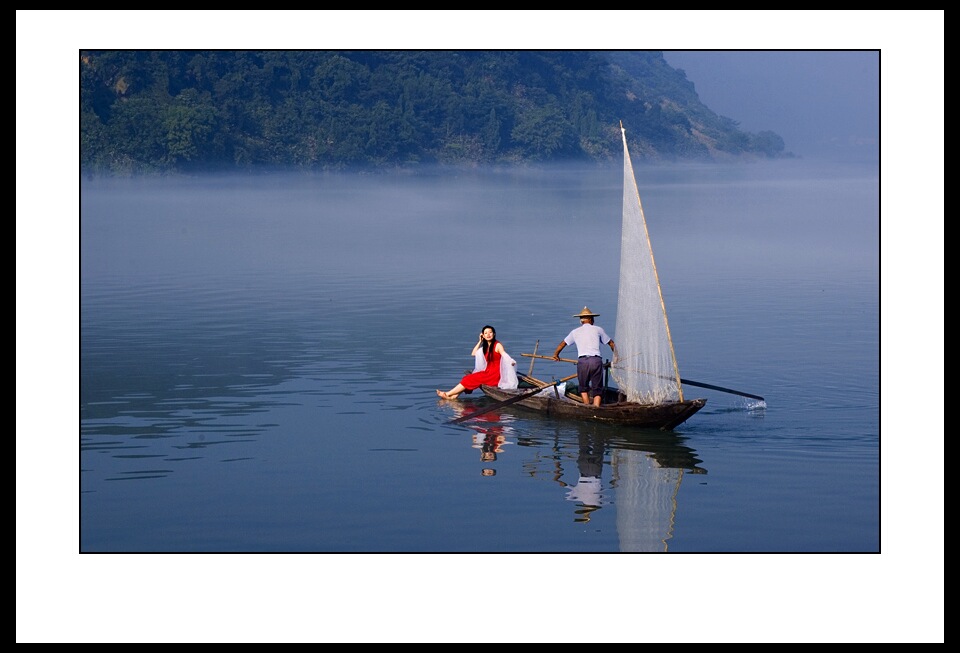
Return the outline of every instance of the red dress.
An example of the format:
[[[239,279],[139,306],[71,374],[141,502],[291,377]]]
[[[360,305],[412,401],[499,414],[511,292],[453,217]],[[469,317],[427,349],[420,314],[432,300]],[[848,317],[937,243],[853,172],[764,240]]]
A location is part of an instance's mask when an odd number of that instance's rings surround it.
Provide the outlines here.
[[[496,349],[498,342],[494,340],[491,343],[491,347],[486,356],[487,364],[485,369],[481,371],[471,373],[463,377],[460,382],[467,390],[473,390],[479,388],[480,385],[498,386],[501,374],[501,355]]]

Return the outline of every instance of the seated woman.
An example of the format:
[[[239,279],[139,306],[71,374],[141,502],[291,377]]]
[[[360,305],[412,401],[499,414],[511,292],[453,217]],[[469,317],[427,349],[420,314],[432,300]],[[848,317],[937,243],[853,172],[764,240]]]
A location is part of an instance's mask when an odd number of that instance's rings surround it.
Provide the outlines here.
[[[509,356],[500,342],[496,340],[496,330],[488,325],[483,327],[478,341],[471,353],[476,358],[476,366],[474,372],[465,375],[457,385],[447,391],[436,390],[438,396],[445,399],[456,399],[463,391],[471,391],[483,385],[491,385],[506,388],[515,388],[519,385],[515,369],[516,361]]]

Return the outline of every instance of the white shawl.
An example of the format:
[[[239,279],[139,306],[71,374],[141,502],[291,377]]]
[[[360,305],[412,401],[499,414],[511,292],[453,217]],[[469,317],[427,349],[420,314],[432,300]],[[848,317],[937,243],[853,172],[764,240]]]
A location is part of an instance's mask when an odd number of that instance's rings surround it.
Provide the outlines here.
[[[516,371],[516,361],[505,352],[501,354],[500,369],[500,380],[497,386],[502,389],[518,389],[518,377]],[[475,355],[475,365],[474,372],[482,371],[486,369],[486,360],[483,354],[483,349],[479,348]]]

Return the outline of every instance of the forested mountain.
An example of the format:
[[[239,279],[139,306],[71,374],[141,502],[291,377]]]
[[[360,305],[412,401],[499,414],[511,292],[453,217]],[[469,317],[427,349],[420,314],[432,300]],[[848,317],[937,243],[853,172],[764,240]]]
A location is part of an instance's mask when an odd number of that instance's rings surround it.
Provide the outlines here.
[[[80,52],[80,106],[81,170],[86,174],[128,174],[278,167],[330,170],[352,167],[404,167],[422,164],[484,164],[606,159],[620,154],[619,121],[623,121],[635,160],[717,159],[785,156],[783,140],[773,132],[745,133],[734,120],[716,115],[703,105],[683,72],[669,67],[660,51],[263,51],[93,50]]]

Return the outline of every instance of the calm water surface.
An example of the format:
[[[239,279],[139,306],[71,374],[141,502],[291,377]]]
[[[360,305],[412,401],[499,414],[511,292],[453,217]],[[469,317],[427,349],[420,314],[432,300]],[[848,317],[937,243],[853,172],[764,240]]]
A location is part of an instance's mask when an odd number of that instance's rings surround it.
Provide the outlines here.
[[[766,397],[764,404],[733,394],[688,387],[686,395],[707,397],[708,406],[672,434],[553,420],[508,407],[455,426],[449,420],[490,403],[477,392],[454,403],[438,400],[433,390],[452,386],[471,365],[470,353],[478,327],[489,323],[526,373],[535,347],[547,354],[575,324],[572,314],[587,304],[600,314],[599,325],[615,325],[619,260],[620,180],[616,168],[372,176],[279,176],[88,182],[81,187],[81,329],[80,548],[81,552],[880,552],[879,267],[878,178],[868,170],[838,167],[825,170],[790,162],[749,166],[637,168],[682,377]],[[570,364],[536,360],[533,373],[549,380],[573,373]]]

